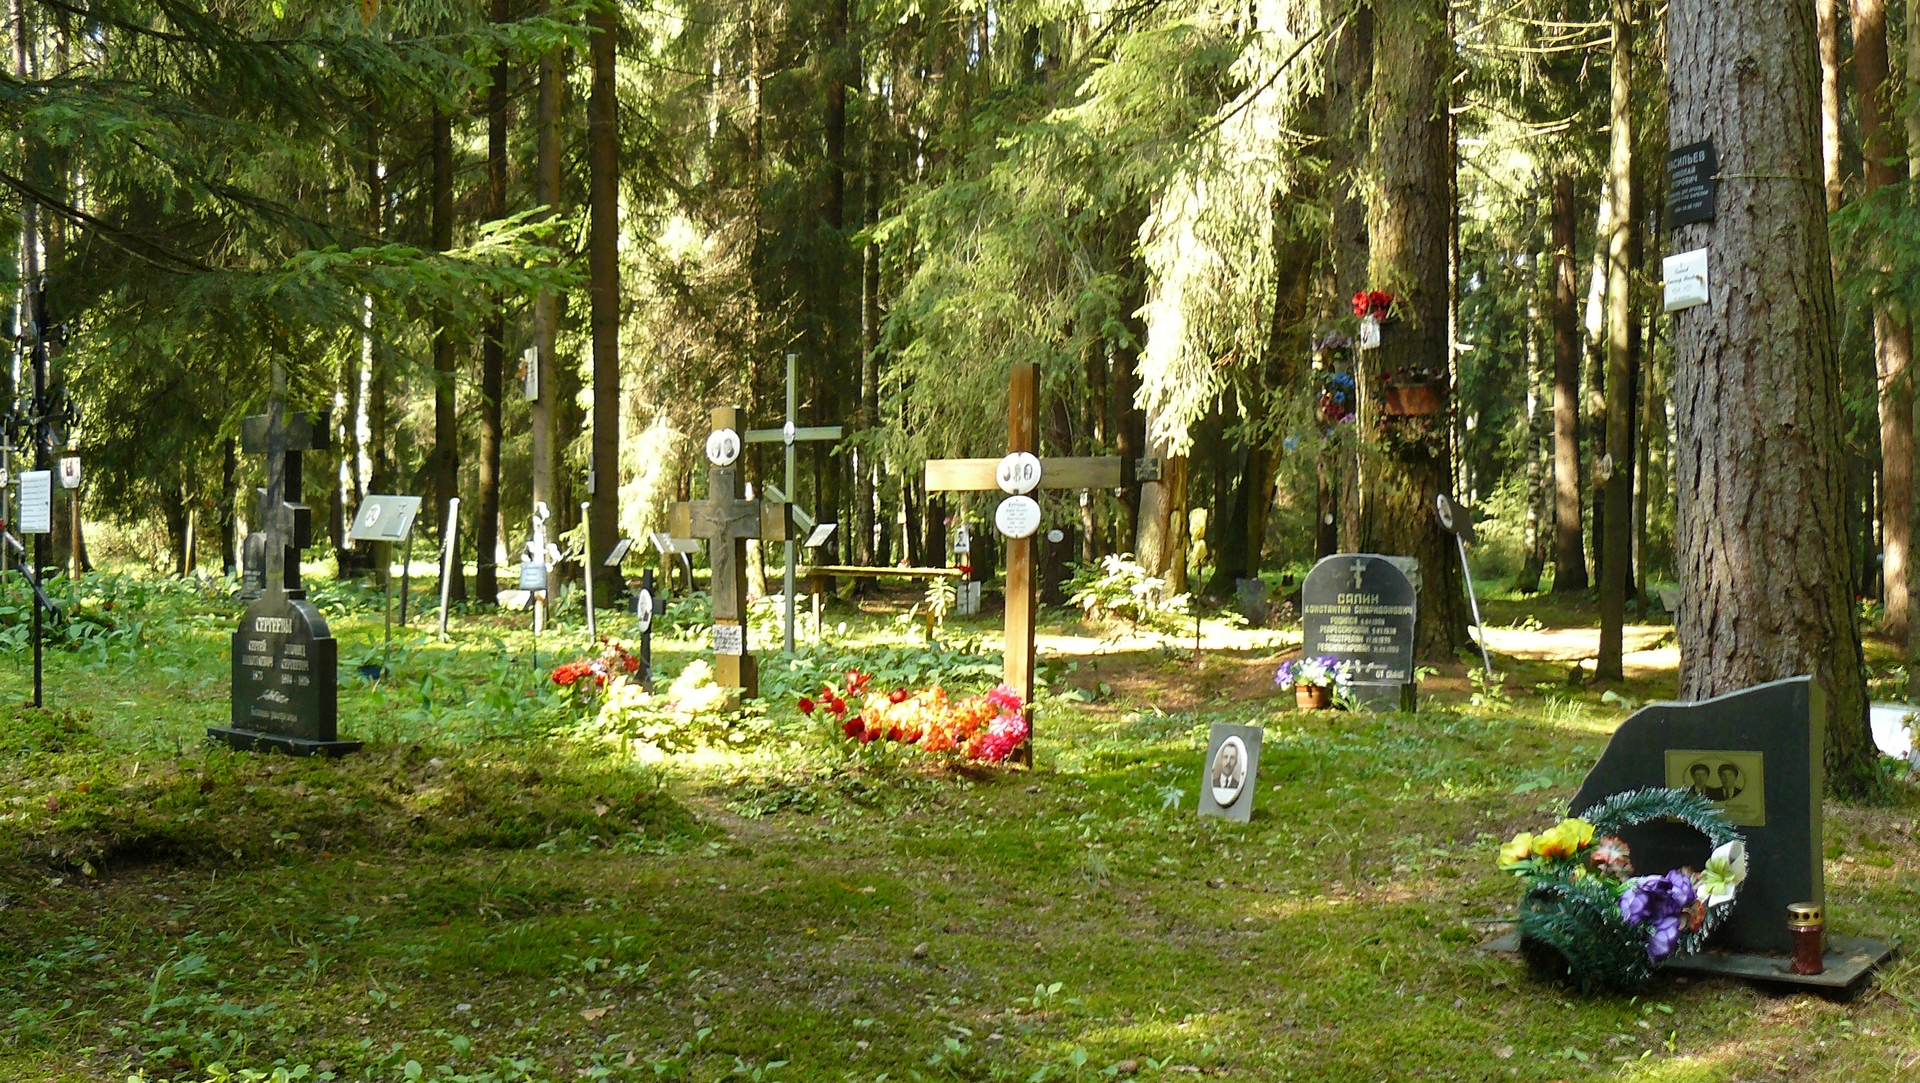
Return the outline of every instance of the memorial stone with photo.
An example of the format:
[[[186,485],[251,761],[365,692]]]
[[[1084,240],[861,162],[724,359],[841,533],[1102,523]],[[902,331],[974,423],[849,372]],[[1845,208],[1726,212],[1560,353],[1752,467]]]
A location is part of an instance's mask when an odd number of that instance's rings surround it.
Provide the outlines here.
[[[1243,823],[1250,821],[1255,801],[1258,764],[1264,730],[1260,727],[1220,723],[1213,723],[1210,728],[1208,751],[1204,760],[1198,809],[1200,813]]]
[[[1301,594],[1304,654],[1309,657],[1330,657],[1353,664],[1353,693],[1359,706],[1378,710],[1413,710],[1416,705],[1414,658],[1418,590],[1398,559],[1369,554],[1338,554],[1319,560],[1303,583]]]

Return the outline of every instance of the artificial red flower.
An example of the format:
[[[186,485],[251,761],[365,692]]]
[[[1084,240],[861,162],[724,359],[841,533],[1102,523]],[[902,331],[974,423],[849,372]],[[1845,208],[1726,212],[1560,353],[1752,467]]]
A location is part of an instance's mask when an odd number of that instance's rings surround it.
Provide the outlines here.
[[[842,727],[844,733],[850,738],[862,738],[864,726],[860,717],[856,715],[845,722]]]
[[[1363,317],[1369,313],[1369,298],[1366,290],[1355,292],[1352,299],[1353,314],[1357,317]]]
[[[838,697],[834,697],[829,704],[829,710],[837,716],[845,714],[847,710],[847,705],[845,700]]]
[[[798,707],[802,713],[809,715],[813,713],[815,706],[814,702],[810,697],[803,696],[798,699]]]
[[[900,703],[906,700],[909,696],[908,690],[903,689],[897,689],[887,695],[890,703]]]

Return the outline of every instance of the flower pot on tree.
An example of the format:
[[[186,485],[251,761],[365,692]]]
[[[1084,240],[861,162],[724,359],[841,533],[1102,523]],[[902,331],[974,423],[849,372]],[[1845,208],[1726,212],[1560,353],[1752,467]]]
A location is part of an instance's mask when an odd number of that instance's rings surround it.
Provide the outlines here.
[[[1444,384],[1434,383],[1417,383],[1401,385],[1389,385],[1383,388],[1382,403],[1383,413],[1389,416],[1430,416],[1441,412],[1445,406],[1447,390]]]

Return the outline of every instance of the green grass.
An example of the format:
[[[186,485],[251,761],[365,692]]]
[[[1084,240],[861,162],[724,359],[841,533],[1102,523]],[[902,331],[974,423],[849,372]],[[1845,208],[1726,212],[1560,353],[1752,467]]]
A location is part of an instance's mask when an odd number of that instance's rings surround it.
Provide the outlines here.
[[[1541,674],[1509,684],[1512,706],[1471,707],[1457,666],[1433,679],[1420,716],[1299,715],[1275,695],[1260,651],[1220,652],[1199,663],[1173,649],[1081,660],[1043,711],[1036,772],[937,772],[880,745],[852,755],[775,702],[747,740],[715,752],[642,763],[617,746],[567,739],[569,717],[544,689],[522,615],[458,617],[450,645],[410,632],[386,687],[343,686],[342,731],[371,739],[366,752],[334,762],[236,755],[202,744],[200,730],[225,718],[227,602],[185,591],[155,591],[141,603],[144,634],[53,654],[49,710],[0,716],[0,1078],[207,1080],[214,1064],[343,1080],[991,1080],[1221,1077],[1251,1080],[1890,1079],[1920,1064],[1917,967],[1896,960],[1869,995],[1846,1005],[1719,982],[1659,981],[1641,999],[1587,1000],[1535,983],[1517,962],[1477,950],[1514,903],[1513,881],[1491,868],[1495,842],[1556,817],[1623,712]],[[1835,930],[1912,940],[1920,883],[1912,801],[1889,808],[1829,807],[1829,906]],[[1267,727],[1253,822],[1200,821],[1193,811],[1205,730],[1215,720]],[[852,614],[841,652],[906,641],[889,612]],[[329,617],[348,645],[378,637],[378,610],[347,597]],[[23,694],[26,656],[0,655],[0,695]],[[670,669],[692,656],[692,642],[665,641],[659,653]]]

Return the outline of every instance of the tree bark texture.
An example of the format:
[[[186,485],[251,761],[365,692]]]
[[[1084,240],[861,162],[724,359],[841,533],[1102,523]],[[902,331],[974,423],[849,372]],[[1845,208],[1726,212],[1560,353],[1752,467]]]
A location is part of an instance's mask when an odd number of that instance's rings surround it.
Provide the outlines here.
[[[613,0],[601,0],[589,10],[590,50],[592,77],[588,112],[590,225],[589,256],[593,394],[590,474],[594,483],[590,496],[589,525],[592,547],[582,574],[592,574],[604,586],[594,592],[597,599],[605,601],[623,588],[616,570],[604,569],[602,557],[614,544],[619,531],[621,388],[619,361],[620,290],[618,262],[619,176],[615,57],[619,16]]]
[[[1911,324],[1883,303],[1875,305],[1872,314],[1877,379],[1882,470],[1883,542],[1883,632],[1903,649],[1908,645],[1911,617],[1910,561],[1914,506],[1913,390],[1910,371],[1912,350]],[[1870,194],[1900,179],[1891,162],[1897,130],[1887,95],[1891,85],[1886,26],[1886,0],[1853,0],[1852,13],[1855,70],[1865,193]]]
[[[1554,177],[1552,197],[1552,346],[1554,370],[1553,428],[1555,511],[1555,571],[1553,588],[1556,593],[1585,592],[1589,585],[1583,539],[1580,463],[1580,374],[1582,351],[1578,321],[1575,249],[1577,221],[1574,178],[1565,170]]]
[[[1775,679],[1809,673],[1827,689],[1829,709],[1827,748],[1828,782],[1844,792],[1865,789],[1874,777],[1875,752],[1867,726],[1867,698],[1843,505],[1842,373],[1835,340],[1835,305],[1819,158],[1819,78],[1812,0],[1680,0],[1669,8],[1670,143],[1678,146],[1713,137],[1721,169],[1716,220],[1680,227],[1671,239],[1675,250],[1708,249],[1712,302],[1676,313],[1672,321],[1677,459],[1680,683],[1682,698],[1701,699]]]
[[[503,299],[497,291],[492,298],[492,311],[482,349],[481,378],[480,457],[478,476],[476,543],[476,590],[479,602],[496,604],[498,591],[497,550],[499,545],[502,421],[506,322]],[[488,101],[489,143],[488,174],[488,216],[495,221],[505,218],[507,190],[508,67],[504,56],[494,65]],[[505,24],[510,17],[506,0],[491,0],[491,19],[497,24]]]
[[[1610,0],[1610,17],[1612,22],[1609,184],[1613,209],[1607,238],[1606,351],[1608,402],[1605,447],[1608,474],[1601,497],[1606,503],[1600,589],[1600,635],[1595,677],[1603,679],[1623,680],[1625,599],[1631,575],[1633,378],[1633,342],[1631,282],[1639,226],[1633,164],[1633,29],[1637,15],[1635,0]]]
[[[1394,294],[1404,315],[1384,332],[1380,348],[1362,354],[1360,431],[1362,435],[1361,550],[1417,558],[1422,566],[1416,651],[1423,659],[1451,659],[1456,648],[1467,644],[1467,606],[1452,538],[1439,525],[1434,498],[1453,482],[1446,415],[1388,419],[1381,413],[1381,391],[1389,374],[1412,367],[1445,374],[1449,369],[1448,203],[1454,162],[1446,105],[1451,52],[1444,0],[1390,0],[1373,5],[1377,24],[1395,28],[1375,41],[1370,117],[1368,228],[1371,287]]]
[[[440,537],[444,539],[452,525],[448,513],[451,499],[458,495],[458,420],[456,410],[456,361],[452,330],[446,312],[437,316],[432,343],[435,397],[433,471],[436,521]],[[436,111],[432,121],[432,244],[436,251],[447,251],[452,245],[453,193],[452,133],[450,115]],[[450,600],[463,601],[467,597],[462,564],[455,560],[448,589]]]

